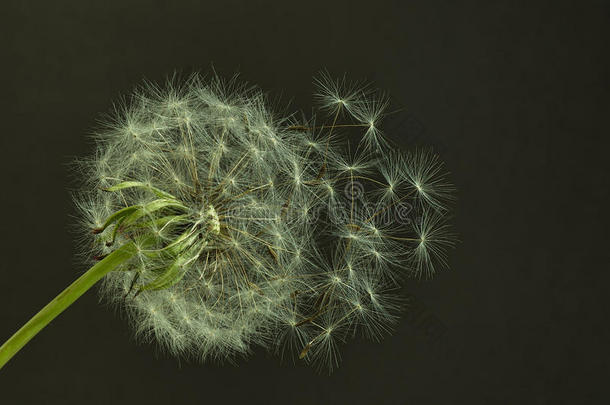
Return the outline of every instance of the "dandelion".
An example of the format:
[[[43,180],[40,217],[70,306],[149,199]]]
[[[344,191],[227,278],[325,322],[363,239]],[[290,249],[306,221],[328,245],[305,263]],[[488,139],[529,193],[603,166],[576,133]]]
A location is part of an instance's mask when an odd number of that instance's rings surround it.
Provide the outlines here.
[[[163,87],[145,82],[126,103],[119,106],[95,135],[96,151],[91,157],[78,162],[84,185],[74,198],[79,212],[83,253],[92,267],[19,330],[0,349],[0,367],[49,322],[99,280],[102,297],[124,310],[139,340],[156,342],[174,356],[198,360],[225,360],[249,353],[254,345],[268,347],[284,357],[294,357],[331,371],[340,362],[339,345],[348,337],[359,333],[376,340],[389,331],[402,306],[396,291],[405,276],[428,277],[446,264],[446,250],[454,242],[446,222],[453,189],[446,181],[439,159],[427,151],[403,152],[391,146],[381,131],[383,115],[389,100],[363,86],[333,79],[325,72],[317,80],[318,116],[298,120],[269,110],[264,93],[239,81],[193,75],[183,82],[173,77]],[[352,151],[353,136],[358,146]]]

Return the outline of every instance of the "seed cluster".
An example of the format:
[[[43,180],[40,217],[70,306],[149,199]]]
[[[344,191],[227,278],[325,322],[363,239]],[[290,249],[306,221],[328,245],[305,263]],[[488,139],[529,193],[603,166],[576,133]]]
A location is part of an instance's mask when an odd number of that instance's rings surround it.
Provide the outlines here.
[[[396,317],[401,301],[393,293],[404,276],[430,276],[438,266],[445,266],[445,250],[453,241],[445,222],[453,188],[446,183],[440,161],[428,151],[402,152],[388,146],[379,128],[388,101],[383,95],[322,75],[317,81],[318,117],[307,120],[277,115],[268,109],[264,94],[258,89],[216,77],[207,80],[195,74],[184,82],[170,81],[164,86],[146,85],[136,91],[96,135],[97,149],[93,157],[80,163],[87,181],[77,199],[86,231],[87,252],[97,260],[127,244],[134,245],[134,256],[104,278],[102,292],[107,299],[124,307],[140,338],[157,341],[173,354],[198,359],[225,359],[248,352],[253,345],[269,346],[284,356],[294,356],[332,369],[338,362],[337,343],[358,331],[377,339]],[[357,147],[347,147],[344,138],[353,131],[358,138]]]

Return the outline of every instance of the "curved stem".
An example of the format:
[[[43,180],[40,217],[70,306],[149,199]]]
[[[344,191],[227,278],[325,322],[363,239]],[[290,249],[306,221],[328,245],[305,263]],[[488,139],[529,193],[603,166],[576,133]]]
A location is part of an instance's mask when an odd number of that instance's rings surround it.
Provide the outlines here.
[[[20,329],[0,347],[0,369],[30,340],[41,330],[105,275],[130,258],[137,252],[137,248],[133,242],[129,242],[120,247],[90,268],[88,271],[76,280],[43,308],[35,315]]]

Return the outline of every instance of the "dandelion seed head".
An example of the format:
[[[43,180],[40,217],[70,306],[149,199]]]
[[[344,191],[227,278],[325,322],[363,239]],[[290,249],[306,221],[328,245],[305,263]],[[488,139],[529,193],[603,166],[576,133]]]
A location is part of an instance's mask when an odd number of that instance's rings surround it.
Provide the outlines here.
[[[109,301],[123,308],[139,340],[157,342],[165,351],[182,358],[219,361],[249,354],[253,346],[270,347],[284,357],[298,358],[330,371],[339,364],[338,348],[348,334],[361,330],[363,335],[376,339],[389,330],[399,308],[391,292],[405,276],[430,275],[446,265],[446,250],[454,242],[445,220],[453,191],[436,156],[428,151],[403,152],[389,145],[382,132],[382,121],[389,99],[360,83],[350,84],[344,77],[337,80],[323,72],[316,81],[318,109],[314,117],[301,119],[272,112],[262,91],[238,80],[194,75],[184,80],[172,76],[164,86],[148,83],[135,90],[132,98],[115,108],[106,125],[95,136],[98,148],[91,158],[78,162],[84,177],[83,191],[74,198],[82,216],[83,239],[87,256],[99,257],[131,242],[136,254],[104,278],[101,293]],[[357,147],[341,142],[344,127],[356,131]]]

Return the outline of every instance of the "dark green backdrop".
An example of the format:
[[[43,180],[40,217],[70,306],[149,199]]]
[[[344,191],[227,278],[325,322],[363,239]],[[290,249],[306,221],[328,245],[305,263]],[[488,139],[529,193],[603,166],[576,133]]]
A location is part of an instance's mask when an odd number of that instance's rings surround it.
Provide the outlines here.
[[[237,365],[181,364],[146,345],[135,345],[126,322],[99,302],[92,290],[45,329],[0,372],[0,404],[178,404],[203,403],[354,404],[544,404],[601,402],[608,366],[604,356],[608,335],[603,297],[607,290],[608,234],[601,202],[608,200],[607,158],[608,142],[608,3],[588,1],[234,1],[18,1],[2,2],[2,64],[0,190],[0,338],[1,342],[85,269],[74,259],[73,208],[68,186],[75,183],[66,163],[93,150],[86,136],[118,95],[126,93],[144,77],[157,82],[173,71],[207,70],[211,65],[227,76],[235,71],[298,109],[310,110],[311,78],[321,68],[358,79],[365,77],[389,92],[405,110],[388,136],[406,148],[415,143],[433,145],[447,165],[460,192],[454,223],[462,242],[450,256],[451,269],[430,282],[412,282],[407,286],[417,311],[404,318],[393,335],[379,344],[355,339],[343,347],[341,368],[329,377],[301,365],[283,364],[261,349]]]

